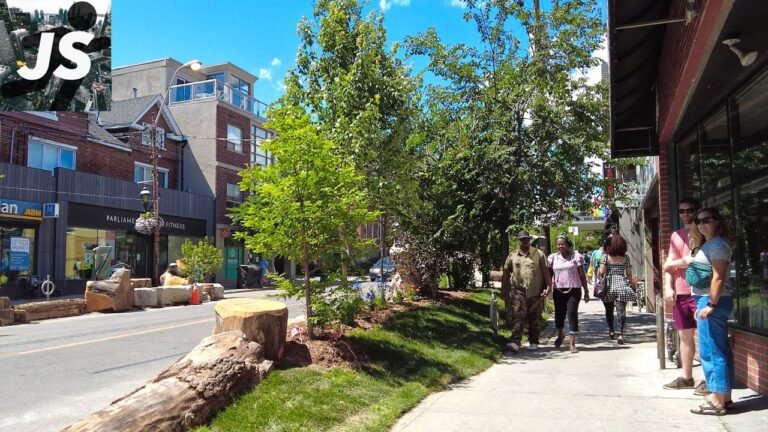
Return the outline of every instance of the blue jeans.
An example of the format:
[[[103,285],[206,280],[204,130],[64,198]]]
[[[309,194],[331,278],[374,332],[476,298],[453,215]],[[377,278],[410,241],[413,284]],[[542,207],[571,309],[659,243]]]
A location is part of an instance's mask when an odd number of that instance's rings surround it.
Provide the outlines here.
[[[708,390],[714,393],[726,393],[731,391],[735,380],[734,369],[734,360],[732,350],[728,338],[727,321],[733,309],[733,299],[729,296],[721,296],[716,307],[706,320],[702,320],[699,315],[700,311],[705,308],[710,300],[710,296],[695,296],[697,307],[696,317],[698,332],[700,359]]]

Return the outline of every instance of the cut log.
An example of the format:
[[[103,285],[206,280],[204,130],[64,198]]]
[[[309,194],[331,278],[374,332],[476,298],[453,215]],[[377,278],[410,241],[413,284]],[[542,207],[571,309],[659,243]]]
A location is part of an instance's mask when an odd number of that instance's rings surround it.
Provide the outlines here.
[[[121,311],[133,309],[134,303],[134,294],[132,285],[130,279],[130,271],[126,269],[119,269],[107,280],[91,281],[87,282],[86,287],[85,299],[88,312],[106,310],[111,309],[115,311]]]
[[[151,381],[133,392],[113,402],[110,406],[83,419],[65,428],[63,432],[164,431],[183,431],[208,423],[215,413],[229,404],[236,397],[260,382],[271,368],[272,362],[264,359],[262,348],[256,343],[247,341],[241,332],[228,332],[204,338],[193,350]]]
[[[216,325],[213,334],[217,334],[235,330],[242,331],[247,339],[258,343],[263,347],[265,358],[272,360],[278,360],[282,357],[286,338],[288,311],[286,304],[277,301],[243,298],[222,300],[215,305]]]
[[[9,325],[15,324],[14,323],[15,317],[13,309],[0,309],[0,326]]]
[[[65,299],[63,300],[55,300],[40,302],[35,302],[15,305],[14,309],[26,311],[26,319],[29,321],[35,321],[56,318],[82,315],[85,311],[86,307],[84,299]]]
[[[0,309],[8,309],[11,307],[11,303],[9,297],[0,297]]]
[[[149,278],[131,278],[130,281],[131,281],[131,285],[134,289],[139,288],[148,288],[152,287],[152,280]]]

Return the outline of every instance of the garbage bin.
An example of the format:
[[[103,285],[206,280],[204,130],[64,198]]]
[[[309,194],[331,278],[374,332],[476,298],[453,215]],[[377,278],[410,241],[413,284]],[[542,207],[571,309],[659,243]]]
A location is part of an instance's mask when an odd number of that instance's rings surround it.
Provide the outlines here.
[[[256,264],[245,264],[239,266],[239,281],[241,287],[250,288],[262,288],[261,275],[261,267]]]

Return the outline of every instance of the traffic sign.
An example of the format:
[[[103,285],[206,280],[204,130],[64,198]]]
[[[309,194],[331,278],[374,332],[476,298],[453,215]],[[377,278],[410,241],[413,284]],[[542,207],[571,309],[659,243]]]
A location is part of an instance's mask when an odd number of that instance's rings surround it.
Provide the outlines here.
[[[58,218],[59,216],[59,204],[57,203],[44,203],[43,206],[43,218]]]

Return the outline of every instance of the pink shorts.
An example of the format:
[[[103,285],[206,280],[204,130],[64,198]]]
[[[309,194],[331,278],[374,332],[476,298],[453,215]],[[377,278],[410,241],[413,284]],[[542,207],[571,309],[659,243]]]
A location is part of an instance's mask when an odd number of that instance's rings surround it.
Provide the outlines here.
[[[673,313],[675,328],[679,330],[696,328],[695,312],[697,307],[696,302],[691,295],[677,295],[673,309]]]

